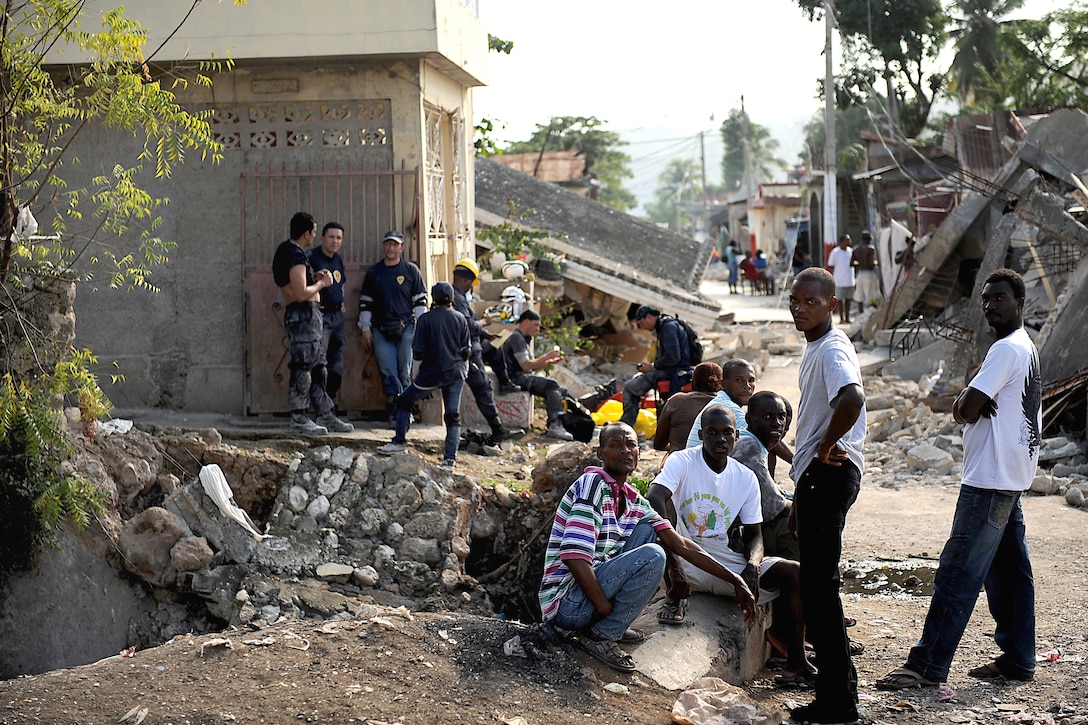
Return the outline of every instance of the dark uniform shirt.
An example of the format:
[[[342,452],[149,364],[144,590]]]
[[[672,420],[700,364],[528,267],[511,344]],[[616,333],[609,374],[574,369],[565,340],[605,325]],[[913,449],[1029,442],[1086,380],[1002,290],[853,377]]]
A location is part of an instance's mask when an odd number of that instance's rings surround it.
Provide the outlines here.
[[[519,380],[529,374],[522,369],[518,357],[532,357],[529,351],[529,340],[519,328],[515,328],[508,339],[503,344],[500,351],[504,366],[508,376],[514,383],[519,384]]]
[[[306,286],[314,285],[314,271],[304,250],[290,239],[281,243],[276,250],[272,264],[272,270],[275,284],[281,288],[290,285],[290,271],[293,267],[301,265],[306,267]]]
[[[320,295],[321,309],[325,312],[337,312],[342,310],[344,299],[344,288],[345,277],[343,260],[338,253],[334,253],[332,257],[327,256],[322,247],[319,246],[311,250],[308,256],[310,263],[315,270],[327,269],[330,273],[333,281],[331,285],[321,290]]]
[[[473,355],[481,353],[482,349],[481,341],[487,334],[485,327],[477,320],[474,310],[469,302],[465,293],[454,286],[454,309],[461,313],[467,319],[471,343],[471,351]]]
[[[402,321],[410,323],[413,319],[413,307],[426,305],[426,292],[420,270],[412,263],[402,259],[397,265],[388,266],[382,261],[370,267],[365,275],[360,296],[360,312],[371,312],[374,326],[379,326],[390,321]]]
[[[436,307],[419,318],[413,340],[413,356],[420,361],[420,369],[413,382],[417,388],[428,389],[450,384],[459,379],[464,380],[467,376],[467,361],[469,357],[470,341],[467,321],[462,314],[449,307]]]

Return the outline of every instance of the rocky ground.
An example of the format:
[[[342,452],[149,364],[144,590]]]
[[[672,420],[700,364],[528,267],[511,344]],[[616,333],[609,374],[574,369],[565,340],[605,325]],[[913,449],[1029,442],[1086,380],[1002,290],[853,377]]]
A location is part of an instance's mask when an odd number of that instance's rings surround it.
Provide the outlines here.
[[[369,589],[364,578],[345,584],[309,581],[331,597],[355,586],[360,591],[352,607],[330,607],[322,619],[296,619],[281,605],[279,620],[260,606],[276,601],[261,585],[251,584],[252,611],[235,605],[235,624],[220,633],[178,636],[159,646],[126,652],[86,666],[0,682],[0,723],[287,723],[564,723],[591,720],[607,723],[667,723],[677,694],[660,687],[642,673],[618,674],[578,652],[547,646],[523,623],[483,615],[480,591],[440,577],[456,565],[457,543],[432,553],[419,529],[428,505],[453,497],[474,496],[466,483],[422,487],[421,508],[405,520],[418,558],[394,572],[377,545],[351,541],[345,533],[363,524],[378,527],[374,538],[404,553],[406,533],[363,514],[388,503],[396,466],[420,469],[406,460],[388,466],[366,456],[371,481],[380,474],[387,483],[357,492],[359,514],[347,515],[339,529],[338,549],[370,554],[394,585]],[[991,622],[981,599],[954,663],[948,691],[879,692],[871,683],[901,663],[920,629],[933,569],[950,524],[956,495],[959,450],[956,431],[946,417],[918,406],[916,385],[872,381],[869,394],[878,407],[872,414],[871,467],[844,534],[845,608],[859,622],[850,635],[867,647],[857,659],[862,703],[873,723],[1088,723],[1085,609],[1088,599],[1082,555],[1088,546],[1087,512],[1057,495],[1030,495],[1024,504],[1037,583],[1038,652],[1054,655],[1040,665],[1033,683],[993,684],[970,680],[965,671],[994,657]],[[283,530],[306,533],[313,496],[324,485],[336,515],[336,496],[347,494],[372,441],[352,442],[338,485],[308,463],[316,453],[297,448],[269,455],[280,461],[296,456],[294,484],[308,489],[293,506],[286,486],[263,513]],[[478,482],[486,500],[499,488],[509,510],[521,513],[547,441],[533,439],[500,457],[462,456],[457,471]],[[791,702],[807,702],[808,693],[776,690],[769,670],[744,688],[772,713],[782,713]],[[442,583],[458,606],[436,607],[434,599],[415,611],[394,605],[412,598],[412,577]],[[766,365],[759,386],[796,397],[796,369],[788,361]],[[1074,455],[1042,486],[1065,492],[1078,486],[1080,460]],[[504,642],[521,634],[528,657],[504,652]],[[329,552],[328,525],[323,524],[313,549]],[[640,473],[648,476],[657,465],[657,453],[646,452]],[[537,520],[526,520],[518,538],[537,528]],[[525,566],[505,555],[494,562]],[[421,445],[426,460],[436,453]],[[925,441],[935,450],[915,450]],[[415,564],[435,558],[425,569]]]

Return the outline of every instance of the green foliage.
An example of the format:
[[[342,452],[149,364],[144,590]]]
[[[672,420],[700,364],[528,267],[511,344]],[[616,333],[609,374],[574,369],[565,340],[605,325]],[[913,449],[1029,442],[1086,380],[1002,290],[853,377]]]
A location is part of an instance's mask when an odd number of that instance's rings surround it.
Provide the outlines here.
[[[671,230],[678,231],[689,228],[691,224],[691,215],[680,205],[685,196],[693,201],[702,197],[701,180],[701,165],[696,162],[675,157],[669,161],[665,168],[658,177],[653,201],[646,205],[647,217],[654,222],[668,224]]]
[[[0,532],[0,575],[31,565],[36,547],[50,542],[53,533],[66,518],[82,528],[88,525],[92,517],[104,512],[105,496],[96,486],[66,471],[63,462],[73,450],[62,428],[58,401],[78,406],[85,433],[92,433],[97,417],[108,414],[111,407],[89,367],[98,361],[88,350],[72,350],[66,359],[57,364],[52,375],[41,377],[31,382],[18,381],[9,373],[0,378]]]
[[[726,189],[738,189],[745,181],[745,146],[747,141],[749,158],[754,183],[771,180],[786,165],[777,155],[779,144],[765,127],[751,121],[746,111],[742,108],[735,108],[730,111],[720,128],[724,148],[722,165],[724,185]]]
[[[837,79],[836,100],[851,98],[855,103],[879,96],[876,80],[880,78],[885,98],[894,102],[896,124],[901,135],[914,138],[924,128],[936,96],[944,84],[944,75],[937,71],[934,64],[946,38],[945,29],[947,18],[939,0],[838,0],[835,4],[844,57],[844,68]],[[796,0],[809,19],[823,18],[824,0]]]
[[[631,157],[619,149],[626,144],[616,132],[603,130],[604,122],[594,117],[566,116],[562,117],[552,117],[546,125],[538,124],[529,140],[511,143],[504,151],[508,153],[539,153],[543,150],[550,151],[576,150],[585,157],[587,174],[595,172],[601,183],[600,202],[621,211],[627,211],[637,206],[637,197],[622,186],[624,179],[634,177],[629,168]]]
[[[860,135],[863,130],[879,134],[883,131],[876,126],[877,122],[883,120],[880,99],[870,99],[861,105],[852,105],[836,109],[835,116],[836,144],[837,154],[836,163],[839,171],[848,172],[855,172],[863,169],[865,161],[865,147],[860,140]],[[826,129],[823,110],[814,115],[804,127],[804,155],[803,162],[813,168],[824,169]]]
[[[207,61],[161,69],[144,57],[148,31],[118,8],[100,14],[100,30],[84,30],[92,15],[82,0],[28,0],[12,7],[0,29],[0,59],[8,85],[0,90],[6,114],[0,127],[0,175],[12,181],[5,187],[0,282],[6,279],[13,263],[24,269],[44,266],[47,271],[67,267],[83,256],[90,268],[101,267],[108,286],[155,289],[150,280],[153,267],[165,262],[173,245],[153,234],[162,221],[158,214],[167,201],[142,189],[139,180],[147,165],[155,178],[164,178],[191,153],[216,162],[221,158],[221,145],[215,141],[205,114],[190,114],[177,103],[172,89],[193,84],[211,86],[211,73],[232,69],[232,61]],[[131,164],[117,164],[109,175],[96,177],[90,189],[70,189],[61,172],[79,161],[68,152],[73,139],[90,125],[98,125],[138,138],[140,146]],[[16,208],[29,207],[42,225],[39,238],[20,237],[12,241]],[[51,50],[64,47],[78,51],[88,61],[51,72],[45,68]],[[119,250],[116,239],[134,229],[140,230],[137,250]]]
[[[514,42],[510,41],[504,40],[492,34],[488,34],[489,50],[495,52],[509,55],[512,51],[514,47]]]
[[[641,496],[645,497],[647,496],[649,487],[652,481],[649,479],[636,476],[629,476],[628,481],[638,492]]]
[[[521,255],[531,254],[539,258],[547,258],[555,255],[540,241],[551,237],[566,238],[562,235],[554,235],[544,231],[531,228],[523,224],[526,219],[534,214],[535,210],[519,211],[511,199],[507,199],[508,208],[507,215],[501,224],[476,230],[477,239],[489,241],[493,245],[490,253],[481,257],[478,261],[482,264],[491,253],[502,251],[508,259]]]
[[[548,314],[542,315],[540,336],[547,340],[548,344],[559,347],[564,355],[569,355],[577,351],[583,351],[593,349],[595,345],[593,340],[581,338],[581,326],[574,324],[564,324],[565,317],[573,311],[575,304],[562,305],[553,298],[545,298],[544,307],[550,310]]]
[[[499,154],[499,150],[496,143],[491,135],[496,130],[496,122],[491,119],[482,118],[474,126],[474,146],[475,152],[478,156],[489,157]]]

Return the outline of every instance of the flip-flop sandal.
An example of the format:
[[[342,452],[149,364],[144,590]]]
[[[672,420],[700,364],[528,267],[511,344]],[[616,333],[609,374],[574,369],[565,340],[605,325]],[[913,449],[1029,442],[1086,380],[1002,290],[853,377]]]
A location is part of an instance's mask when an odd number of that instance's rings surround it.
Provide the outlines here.
[[[905,668],[899,668],[874,682],[877,689],[892,691],[914,688],[919,687],[936,686],[940,684],[934,681],[930,681],[912,670]]]
[[[860,655],[865,652],[865,647],[863,643],[850,639],[848,643],[849,654],[852,656],[856,656]]]
[[[793,675],[780,675],[773,678],[773,682],[776,687],[786,689],[811,689],[815,687],[816,681],[816,672],[811,670],[802,670]]]
[[[1002,680],[1017,681],[1028,681],[1032,679],[1031,677],[1025,678],[1012,677],[1002,672],[996,662],[990,662],[985,664],[971,669],[967,674],[972,677],[979,679],[990,681]]]
[[[578,640],[579,645],[586,653],[617,671],[626,672],[631,672],[635,670],[636,666],[631,655],[622,650],[616,641],[610,640],[595,640],[583,637]]]
[[[681,599],[676,602],[666,599],[662,604],[657,614],[658,623],[677,625],[684,623],[688,604],[686,599]]]
[[[647,638],[645,634],[642,630],[630,628],[625,631],[618,641],[620,644],[627,645],[636,645],[645,642]]]
[[[856,626],[857,620],[852,617],[848,617],[844,616],[844,625],[848,628]]]

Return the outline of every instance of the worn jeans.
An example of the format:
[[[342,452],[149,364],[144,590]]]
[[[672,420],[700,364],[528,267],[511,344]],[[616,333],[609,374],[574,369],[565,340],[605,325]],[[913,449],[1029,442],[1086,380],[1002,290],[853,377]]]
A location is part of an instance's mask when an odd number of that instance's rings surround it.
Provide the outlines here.
[[[372,330],[374,353],[381,377],[383,392],[389,401],[404,392],[410,382],[412,359],[412,347],[415,324],[409,323],[398,341],[387,340],[376,326]]]
[[[444,460],[455,460],[460,441],[461,427],[459,412],[460,402],[465,380],[459,379],[454,382],[441,387],[446,428],[444,451]],[[406,437],[411,423],[411,409],[418,402],[433,392],[435,388],[423,389],[411,383],[398,398],[396,406],[396,431],[393,439],[394,443],[407,443]]]
[[[800,594],[808,636],[819,659],[819,669],[816,680],[816,698],[824,708],[836,711],[851,711],[857,706],[857,674],[850,656],[840,597],[841,582],[839,568],[842,546],[842,535],[848,511],[857,498],[860,488],[860,470],[848,460],[837,466],[829,465],[814,459],[803,472],[795,487],[794,508],[800,559]]]
[[[284,315],[284,323],[288,337],[290,358],[289,363],[288,408],[293,413],[305,412],[310,406],[320,417],[333,409],[333,403],[324,390],[324,359],[322,341],[322,315],[316,302],[288,303]]]
[[[934,592],[920,639],[911,649],[906,666],[929,680],[941,682],[946,680],[953,657],[976,603],[980,590],[984,584],[990,611],[996,623],[994,639],[1003,653],[996,661],[1000,671],[1011,678],[1031,679],[1035,666],[1035,619],[1034,584],[1026,538],[1020,492],[982,489],[962,484],[960,490],[950,536],[943,549],[934,581]]]
[[[591,626],[593,633],[603,639],[618,640],[638,616],[657,590],[663,575],[666,561],[664,550],[656,541],[656,532],[644,518],[632,532],[620,554],[594,568],[596,579],[605,596],[612,604],[612,612]],[[575,581],[565,594],[553,621],[556,626],[569,630],[581,630],[592,623],[596,609],[581,587]]]
[[[342,311],[323,312],[322,343],[323,352],[326,363],[326,379],[325,390],[330,398],[335,399],[341,386],[343,373],[345,354],[345,336],[344,315]]]

